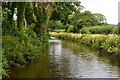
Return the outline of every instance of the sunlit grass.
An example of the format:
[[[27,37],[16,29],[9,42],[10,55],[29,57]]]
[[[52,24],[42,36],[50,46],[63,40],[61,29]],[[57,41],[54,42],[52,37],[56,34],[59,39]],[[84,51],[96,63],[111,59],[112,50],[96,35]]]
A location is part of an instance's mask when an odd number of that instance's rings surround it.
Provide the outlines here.
[[[102,34],[81,34],[67,33],[62,32],[60,33],[53,32],[49,34],[52,36],[57,37],[59,37],[57,38],[68,40],[75,41],[85,44],[89,46],[91,46],[97,49],[99,49],[106,52],[110,53],[114,53],[116,55],[120,55],[120,36],[115,34],[110,34],[106,35]]]

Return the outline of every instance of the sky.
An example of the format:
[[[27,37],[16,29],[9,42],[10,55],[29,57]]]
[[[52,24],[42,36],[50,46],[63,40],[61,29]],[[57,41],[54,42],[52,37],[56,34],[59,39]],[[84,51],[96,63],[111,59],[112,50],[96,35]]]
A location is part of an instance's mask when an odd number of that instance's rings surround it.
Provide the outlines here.
[[[118,24],[118,3],[120,0],[80,0],[83,7],[84,5],[85,9],[83,10],[88,10],[92,12],[93,13],[100,13],[104,15],[105,17],[106,15],[107,23],[110,24]]]

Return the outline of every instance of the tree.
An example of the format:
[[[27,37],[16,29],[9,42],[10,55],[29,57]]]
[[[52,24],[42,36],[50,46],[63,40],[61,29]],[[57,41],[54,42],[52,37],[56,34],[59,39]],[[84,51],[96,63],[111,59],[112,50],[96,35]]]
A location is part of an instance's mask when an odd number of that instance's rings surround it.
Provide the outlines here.
[[[14,20],[13,15],[16,14],[18,15],[17,16],[17,23],[15,23],[14,27],[18,28],[20,32],[21,31],[24,31],[24,29],[33,23],[34,25],[35,23],[34,32],[36,32],[37,36],[41,37],[41,39],[46,35],[44,34],[48,35],[47,32],[47,27],[52,13],[54,8],[52,7],[54,7],[54,3],[52,2],[36,2],[32,3],[28,2],[5,2],[2,4],[3,8],[3,14],[4,18],[3,23],[4,29],[3,33],[10,32],[7,34],[11,33],[11,29],[13,33],[14,32],[12,23],[16,21]],[[15,13],[15,10],[17,10],[17,12]]]
[[[18,2],[17,13],[17,27],[18,27],[20,31],[26,27],[26,25],[25,20],[26,22],[25,16],[25,12],[26,2]]]
[[[70,17],[71,21],[71,24],[78,27],[77,28],[76,30],[78,30],[75,32],[79,32],[79,28],[80,29],[84,27],[88,27],[98,25],[98,21],[97,20],[90,11],[83,11],[85,12],[80,12],[76,14],[75,12],[71,18]]]
[[[34,29],[35,33],[36,31],[37,36],[39,36],[41,40],[41,41],[46,42],[48,42],[48,27],[47,27],[52,13],[54,9],[54,3],[52,2],[41,2],[43,3],[38,2],[34,2],[33,4],[33,8],[35,16],[36,16],[36,20],[35,25],[36,25]]]
[[[16,2],[3,2],[2,5],[2,25],[3,29],[2,27],[3,32],[2,30],[3,36],[5,33],[9,33],[9,34],[13,32],[15,28],[15,24],[16,26],[13,16],[15,12],[16,4]]]
[[[56,7],[52,15],[51,20],[58,20],[56,21],[60,20],[62,23],[66,24],[70,21],[69,20],[68,18],[70,14],[79,12],[83,9],[83,5],[82,7],[80,0],[79,2],[56,2],[55,5]]]
[[[34,11],[32,3],[28,2],[26,3],[25,12],[25,18],[28,26],[32,24],[33,22],[34,24],[36,20],[36,16],[34,15]]]
[[[51,20],[56,21],[60,21],[64,26],[64,27],[66,30],[66,32],[71,23],[71,18],[70,20],[69,15],[72,15],[73,13],[77,13],[76,14],[80,12],[83,8],[83,6],[82,6],[80,1],[78,2],[55,2],[55,7],[53,11],[53,13],[50,19]],[[56,25],[56,27],[57,27],[57,26]]]
[[[106,17],[102,14],[98,13],[94,13],[96,14],[93,14],[97,20],[98,21],[98,25],[107,24],[106,19]]]

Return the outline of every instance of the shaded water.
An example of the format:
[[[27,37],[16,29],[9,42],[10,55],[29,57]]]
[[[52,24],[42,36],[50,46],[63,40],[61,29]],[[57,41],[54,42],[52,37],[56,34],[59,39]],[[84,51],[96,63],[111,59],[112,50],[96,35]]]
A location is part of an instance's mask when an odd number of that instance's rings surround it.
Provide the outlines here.
[[[90,47],[88,47],[84,45],[77,43],[69,41],[54,39],[54,38],[50,40],[49,39],[49,44],[45,51],[42,51],[40,57],[39,55],[39,60],[35,62],[30,62],[25,65],[25,67],[19,67],[13,68],[9,71],[12,72],[8,75],[10,75],[10,78],[61,78],[59,77],[66,78],[116,78],[120,77],[118,71],[119,71],[118,64],[118,60],[114,57],[103,52],[100,52]]]

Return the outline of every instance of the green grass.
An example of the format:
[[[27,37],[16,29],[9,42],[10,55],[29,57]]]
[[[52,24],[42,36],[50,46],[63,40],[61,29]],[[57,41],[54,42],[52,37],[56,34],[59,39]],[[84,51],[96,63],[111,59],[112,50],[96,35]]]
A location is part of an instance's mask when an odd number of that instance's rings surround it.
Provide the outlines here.
[[[55,29],[57,30],[53,30],[53,32],[65,32],[65,29]]]

